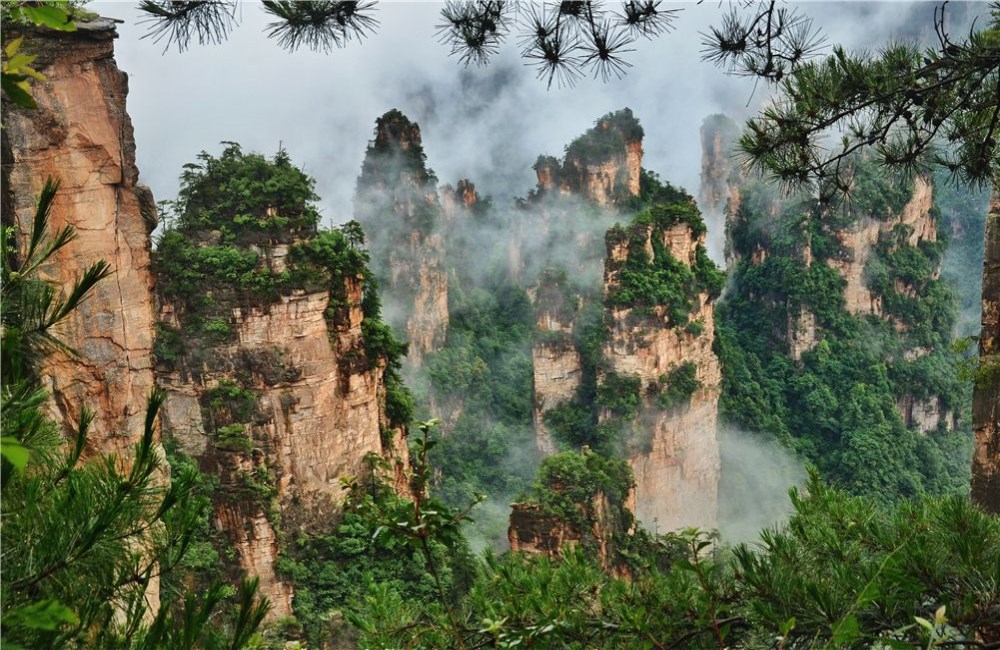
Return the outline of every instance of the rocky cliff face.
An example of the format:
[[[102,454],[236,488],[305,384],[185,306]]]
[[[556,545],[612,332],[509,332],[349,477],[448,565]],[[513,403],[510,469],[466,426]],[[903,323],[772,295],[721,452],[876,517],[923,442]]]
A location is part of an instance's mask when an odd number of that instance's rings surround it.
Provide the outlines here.
[[[138,184],[132,124],[126,111],[127,79],[113,59],[114,25],[109,19],[81,24],[75,33],[32,33],[24,42],[38,56],[35,66],[48,80],[34,83],[33,94],[38,106],[31,111],[4,104],[3,171],[8,192],[4,199],[4,224],[16,221],[22,229],[30,227],[39,190],[49,177],[62,181],[49,218],[51,232],[68,225],[75,228],[77,236],[44,271],[56,284],[67,286],[95,261],[105,260],[114,274],[99,284],[59,333],[79,351],[77,359],[58,352],[48,359],[44,370],[58,421],[76,421],[84,405],[96,413],[88,442],[95,451],[127,452],[142,433],[146,402],[154,383],[151,357],[154,315],[150,263],[150,232],[155,225],[155,206],[149,189]]]
[[[556,444],[545,422],[545,414],[561,404],[574,399],[581,384],[583,372],[583,361],[573,342],[573,330],[581,299],[568,286],[566,275],[547,271],[541,276],[533,297],[537,319],[535,339],[532,350],[534,404],[533,419],[538,449],[544,456],[556,453]]]
[[[261,592],[273,601],[272,618],[290,615],[293,589],[276,571],[279,553],[304,534],[326,533],[340,515],[346,481],[368,479],[379,465],[390,483],[404,491],[407,458],[405,450],[406,397],[398,376],[401,347],[379,316],[379,300],[355,223],[333,230],[319,230],[311,180],[281,150],[271,160],[230,143],[218,158],[205,154],[184,176],[174,226],[163,233],[154,256],[160,311],[156,342],[157,380],[167,394],[162,421],[165,436],[218,486],[212,497],[214,528],[222,533],[240,569],[261,578]]]
[[[983,305],[982,328],[980,340],[980,368],[975,389],[973,408],[973,423],[975,434],[972,479],[972,498],[989,512],[1000,513],[1000,188],[994,185],[986,226],[986,240],[983,279]]]
[[[842,246],[839,254],[827,262],[837,269],[846,282],[843,294],[848,312],[857,315],[873,314],[879,316],[883,315],[881,299],[871,291],[865,272],[871,261],[877,244],[888,239],[895,232],[906,231],[906,237],[898,244],[913,247],[937,241],[937,223],[931,212],[933,205],[933,189],[929,180],[923,177],[916,177],[912,195],[900,212],[887,215],[864,215],[845,228],[834,231]]]
[[[540,156],[534,167],[538,183],[524,206],[527,218],[532,220],[526,236],[533,241],[515,241],[519,250],[527,250],[536,268],[528,270],[528,281],[534,284],[531,293],[536,315],[536,333],[533,347],[534,423],[538,448],[544,454],[555,453],[556,446],[545,420],[546,413],[576,398],[587,370],[573,336],[580,310],[588,303],[600,304],[600,269],[603,263],[603,234],[609,224],[619,217],[615,207],[639,196],[642,171],[642,127],[628,108],[602,116],[593,127],[570,144],[562,161],[550,156]],[[539,265],[537,258],[543,258],[543,264],[564,264],[558,269]],[[545,261],[545,257],[555,257],[557,262]],[[525,270],[519,262],[517,271]]]
[[[720,467],[719,447],[716,435],[717,408],[721,381],[720,365],[712,349],[714,337],[714,296],[705,290],[696,292],[689,311],[683,312],[681,323],[669,304],[641,307],[610,305],[607,314],[612,326],[603,354],[608,374],[637,379],[640,401],[629,449],[629,461],[636,476],[636,516],[648,527],[663,531],[689,526],[710,528],[717,525],[717,491]],[[636,253],[661,265],[665,255],[692,270],[704,253],[704,233],[696,234],[688,223],[677,223],[664,228],[649,224],[633,226],[627,238],[609,235],[605,280],[606,297],[622,290],[622,274]]]
[[[60,327],[57,334],[78,352],[77,357],[58,350],[48,356],[41,371],[50,394],[54,421],[75,423],[86,406],[94,415],[88,438],[89,451],[128,457],[144,429],[146,405],[154,384],[152,358],[154,312],[150,266],[150,233],[156,224],[155,204],[149,188],[139,184],[132,125],[125,108],[129,82],[114,60],[113,44],[117,35],[113,21],[103,19],[81,23],[73,33],[31,31],[21,51],[38,56],[33,66],[47,78],[32,85],[36,109],[24,109],[4,103],[2,142],[3,177],[2,216],[4,226],[13,225],[29,233],[39,192],[49,177],[61,183],[48,219],[50,234],[71,225],[77,237],[54,256],[42,274],[59,286],[68,287],[93,263],[104,260],[114,273],[100,283]],[[152,579],[145,599],[151,613],[159,607],[159,578]]]
[[[157,380],[168,394],[163,413],[164,431],[207,472],[218,475],[221,486],[214,504],[214,526],[230,535],[242,571],[261,577],[261,591],[273,602],[272,618],[291,615],[292,586],[277,576],[275,566],[279,551],[279,537],[324,524],[337,516],[344,492],[340,479],[367,474],[366,456],[372,454],[392,459],[397,482],[402,484],[406,460],[403,431],[389,424],[385,411],[385,364],[368,362],[362,329],[361,279],[347,279],[345,292],[348,308],[329,320],[330,293],[298,291],[269,306],[232,308],[233,339],[206,347],[174,364],[160,364]],[[168,300],[162,310],[163,324],[180,330],[183,319]]]
[[[562,162],[550,156],[541,156],[535,164],[539,193],[557,192],[561,194],[583,197],[603,207],[619,204],[626,198],[639,195],[643,149],[642,144],[643,131],[630,109],[626,108],[606,115],[598,120],[593,128],[572,142],[567,148],[565,157]]]
[[[739,134],[739,126],[725,115],[717,114],[708,117],[703,121],[700,131],[702,150],[699,203],[709,230],[714,236],[708,241],[708,250],[713,259],[721,260],[724,254],[723,245],[726,213],[735,211],[739,207],[740,193],[739,189],[744,180],[733,150]]]
[[[622,577],[628,577],[629,571],[625,558],[619,553],[635,532],[633,513],[635,502],[631,472],[624,461],[600,456],[585,448],[581,451],[570,451],[546,458],[539,471],[540,479],[526,501],[513,504],[509,520],[508,539],[512,551],[555,558],[563,556],[568,549],[580,548],[597,559],[604,569]]]
[[[711,116],[702,127],[703,162],[702,203],[710,211],[726,203],[727,260],[733,269],[743,261],[755,274],[784,274],[776,269],[787,262],[818,279],[823,273],[810,271],[814,264],[823,264],[835,270],[841,279],[839,290],[846,313],[859,317],[875,316],[890,321],[904,342],[898,356],[910,363],[935,351],[925,330],[946,328],[939,323],[921,323],[913,314],[924,308],[915,305],[933,303],[941,268],[941,249],[932,182],[927,177],[915,177],[911,186],[878,178],[877,171],[862,162],[856,175],[850,212],[817,208],[804,222],[802,208],[792,208],[766,187],[742,178],[720,153],[731,149],[739,132],[723,116]],[[803,294],[770,296],[772,286],[751,290],[751,298],[782,303],[786,312],[781,322],[770,323],[771,338],[797,363],[823,339],[825,329],[812,305],[802,303]],[[920,396],[904,392],[896,404],[906,426],[922,433],[957,428],[955,409],[936,395]],[[744,269],[738,275],[750,273]]]
[[[406,335],[409,346],[408,358],[413,363],[419,363],[421,357],[440,348],[448,330],[448,284],[442,228],[443,216],[433,174],[426,166],[419,127],[396,109],[378,118],[374,138],[369,145],[358,182],[358,191],[355,200],[355,216],[364,228],[372,255],[372,263],[381,283],[390,322]],[[473,187],[471,196],[461,196],[462,201],[476,196]]]
[[[615,556],[616,546],[614,536],[620,529],[618,506],[611,505],[605,495],[599,493],[588,503],[579,505],[579,511],[585,521],[578,523],[565,517],[546,511],[544,507],[536,503],[513,503],[509,520],[508,539],[511,551],[554,558],[562,557],[567,551],[583,546],[591,546],[603,569],[622,575],[625,569]]]
[[[527,201],[548,231],[576,233],[570,258],[575,266],[541,272],[533,293],[537,321],[533,357],[536,441],[543,454],[553,453],[557,436],[564,444],[590,439],[603,454],[620,452],[614,445],[623,445],[636,479],[636,514],[648,527],[715,526],[719,457],[715,426],[720,377],[719,364],[712,351],[715,300],[721,287],[700,290],[709,267],[722,280],[705,253],[705,228],[692,199],[641,168],[642,128],[627,108],[599,119],[593,128],[568,146],[564,162],[541,156],[535,166],[539,186]],[[587,231],[587,212],[602,209],[614,214],[601,224],[600,235]],[[646,206],[627,229],[606,226],[629,218],[620,209],[641,203]],[[529,508],[517,514],[518,521],[530,516],[551,532],[534,536],[551,540],[559,533]],[[570,200],[572,225],[563,229],[556,196]],[[604,278],[593,277],[595,287],[589,287],[589,272],[600,267]],[[682,377],[671,389],[669,377]],[[670,403],[677,390],[688,391]]]

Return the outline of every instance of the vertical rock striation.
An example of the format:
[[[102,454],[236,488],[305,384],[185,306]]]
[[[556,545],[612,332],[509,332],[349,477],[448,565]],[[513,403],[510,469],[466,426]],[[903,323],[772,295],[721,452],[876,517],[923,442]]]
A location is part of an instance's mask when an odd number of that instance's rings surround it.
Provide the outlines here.
[[[986,225],[986,240],[983,279],[983,304],[982,327],[980,338],[980,365],[975,388],[973,406],[973,424],[975,435],[972,476],[972,499],[991,513],[1000,513],[1000,187],[994,185]]]
[[[67,287],[95,262],[107,262],[113,274],[97,284],[88,297],[60,326],[56,335],[73,346],[78,355],[56,350],[46,358],[41,372],[50,393],[55,422],[78,422],[83,407],[95,414],[88,435],[88,451],[127,458],[143,432],[147,401],[154,386],[152,355],[154,311],[150,265],[150,234],[156,223],[155,205],[150,189],[138,183],[133,128],[125,107],[129,82],[114,60],[115,22],[105,19],[78,23],[76,32],[28,31],[23,49],[36,56],[34,66],[47,80],[34,82],[32,92],[37,108],[25,109],[4,103],[2,142],[3,178],[3,226],[14,225],[22,232],[30,232],[38,194],[49,177],[61,183],[49,214],[50,234],[70,225],[77,237],[54,256],[41,273],[58,286]],[[159,577],[152,578],[146,596],[147,613],[159,609]]]
[[[573,332],[577,314],[580,307],[580,298],[571,290],[565,273],[546,271],[540,277],[533,301],[536,307],[536,330],[532,353],[534,404],[533,419],[538,449],[544,456],[556,453],[556,445],[545,422],[545,414],[561,404],[574,399],[581,384],[583,371],[583,361],[573,342]]]
[[[700,129],[702,152],[699,201],[710,235],[707,245],[709,253],[714,260],[722,260],[724,256],[725,215],[739,209],[740,187],[745,180],[734,155],[734,149],[739,133],[739,127],[733,120],[723,114],[715,114],[705,118]]]
[[[397,110],[391,110],[377,120],[374,139],[369,143],[358,184],[355,200],[355,216],[364,228],[372,255],[372,263],[382,286],[390,323],[407,335],[410,362],[417,363],[424,354],[435,351],[443,345],[448,325],[448,279],[445,264],[445,247],[441,231],[443,216],[433,173],[427,168],[419,126]]]
[[[261,578],[261,592],[272,601],[272,618],[291,615],[292,585],[276,575],[280,534],[290,535],[326,524],[337,516],[345,493],[340,479],[364,476],[369,470],[365,457],[372,453],[391,460],[399,483],[405,470],[404,431],[392,427],[385,414],[385,363],[369,363],[362,330],[362,282],[354,278],[346,280],[345,293],[348,307],[331,320],[327,316],[331,296],[325,291],[297,291],[268,306],[233,306],[230,320],[236,335],[229,341],[207,346],[173,364],[160,363],[158,380],[168,395],[163,414],[164,431],[206,471],[219,477],[220,485],[214,504],[214,525],[230,537],[241,570]],[[162,314],[164,324],[179,329],[182,324],[172,303],[165,301]]]
[[[149,189],[139,184],[132,125],[126,110],[127,78],[113,59],[113,43],[117,35],[113,21],[104,19],[80,24],[74,33],[33,31],[24,42],[37,57],[35,66],[48,80],[34,83],[33,94],[38,107],[30,110],[4,104],[3,171],[6,189],[4,200],[4,224],[15,221],[22,231],[30,227],[39,191],[49,177],[62,181],[50,215],[50,231],[72,225],[77,239],[60,251],[43,273],[58,285],[67,286],[93,263],[104,259],[114,274],[100,283],[63,326],[58,334],[76,347],[78,358],[57,351],[47,359],[44,371],[59,421],[78,421],[80,409],[88,406],[95,414],[89,441],[94,451],[127,453],[142,432],[146,404],[154,383],[151,357],[154,315],[150,266],[150,233],[155,224],[155,206]]]
[[[599,118],[592,129],[568,145],[564,161],[542,156],[534,165],[539,184],[527,201],[546,231],[584,233],[571,239],[571,252],[563,256],[577,266],[540,272],[533,294],[537,319],[533,353],[536,441],[542,453],[553,454],[557,438],[565,444],[589,440],[602,455],[624,452],[635,475],[636,514],[646,525],[669,529],[685,526],[715,526],[720,459],[716,434],[716,412],[721,376],[718,362],[712,350],[715,302],[723,279],[705,253],[705,226],[692,199],[642,168],[642,128],[628,108]],[[626,228],[608,226],[617,221],[627,221],[633,210],[641,211]],[[533,512],[530,508],[518,515],[519,522]],[[572,230],[562,227],[563,220],[575,222]],[[604,210],[606,219],[587,216]]]
[[[562,162],[550,156],[540,156],[534,167],[538,180],[538,192],[551,192],[582,197],[602,207],[620,204],[629,197],[637,196],[640,192],[643,151],[642,147],[643,129],[629,108],[607,114],[598,120],[594,127],[568,145]]]
[[[636,515],[647,527],[668,530],[690,526],[710,528],[717,525],[717,495],[720,461],[716,427],[721,378],[720,365],[712,349],[714,337],[714,302],[718,292],[701,285],[697,269],[705,263],[704,231],[698,232],[687,222],[668,224],[635,224],[627,231],[609,231],[605,280],[606,310],[612,327],[603,354],[607,374],[637,380],[639,404],[627,449],[636,480]],[[659,267],[676,262],[695,275],[682,290],[691,292],[689,304],[651,304],[643,300],[624,301],[620,299],[629,289],[627,276],[631,262],[637,257]]]
[[[379,319],[378,301],[356,227],[319,231],[311,179],[293,166],[283,150],[270,160],[230,144],[218,159],[203,153],[201,165],[190,166],[178,204],[177,226],[164,233],[155,256],[161,310],[156,347],[158,381],[167,394],[163,417],[164,433],[205,472],[219,481],[213,497],[214,527],[226,537],[241,570],[261,578],[261,592],[272,601],[272,619],[292,614],[293,586],[277,572],[278,554],[300,535],[326,531],[340,514],[347,482],[367,479],[381,466],[388,482],[406,489],[405,415],[399,415],[398,343]]]

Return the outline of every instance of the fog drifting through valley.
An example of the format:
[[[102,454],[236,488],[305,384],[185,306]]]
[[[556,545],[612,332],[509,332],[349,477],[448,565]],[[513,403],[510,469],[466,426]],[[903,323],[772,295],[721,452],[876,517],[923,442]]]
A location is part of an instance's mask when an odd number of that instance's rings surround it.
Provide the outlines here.
[[[159,200],[175,198],[180,170],[203,149],[217,154],[220,141],[238,141],[244,148],[270,155],[283,146],[296,164],[316,179],[325,226],[352,219],[355,185],[376,117],[395,107],[420,125],[428,162],[442,184],[470,178],[481,196],[491,196],[498,217],[468,239],[476,247],[463,253],[472,259],[490,260],[510,234],[514,198],[526,195],[536,184],[531,166],[540,153],[562,157],[563,147],[609,111],[629,106],[645,127],[644,166],[697,197],[702,154],[699,131],[703,118],[716,112],[744,119],[767,99],[767,89],[745,78],[731,77],[700,59],[701,35],[726,9],[715,3],[684,3],[674,31],[653,41],[636,42],[628,77],[605,84],[585,78],[572,88],[547,88],[519,58],[511,41],[487,68],[463,68],[434,37],[440,3],[381,2],[379,31],[367,41],[327,54],[304,51],[288,54],[261,33],[270,20],[259,7],[247,1],[241,8],[242,21],[223,46],[193,46],[186,52],[169,51],[147,39],[132,3],[92,3],[91,10],[123,20],[115,56],[130,78],[129,111],[135,128],[140,176]],[[804,480],[804,469],[785,449],[758,436],[725,429],[719,432],[722,457],[720,528],[726,542],[750,540],[761,527],[778,523],[788,510],[787,488]],[[874,48],[897,32],[930,29],[935,3],[805,3],[801,9],[813,17],[832,43],[842,43],[851,48]],[[576,271],[582,285],[600,284],[599,260],[579,266],[577,237],[595,236],[600,243],[612,218],[596,217],[583,228],[561,233],[520,233],[518,241],[541,244],[547,237],[561,246],[520,250],[527,269],[538,259]],[[517,495],[495,496],[478,514],[486,537],[501,530],[509,512],[503,499]],[[534,454],[514,452],[510,464],[523,465]],[[397,306],[387,302],[383,309],[388,320],[398,320]],[[707,235],[717,243],[724,235],[717,228]]]

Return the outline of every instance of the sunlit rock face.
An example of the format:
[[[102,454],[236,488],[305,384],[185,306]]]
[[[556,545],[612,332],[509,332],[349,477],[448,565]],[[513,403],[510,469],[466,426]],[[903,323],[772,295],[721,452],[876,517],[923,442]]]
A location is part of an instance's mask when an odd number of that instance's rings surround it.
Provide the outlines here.
[[[214,502],[214,525],[230,537],[241,570],[261,578],[261,592],[272,600],[272,618],[291,615],[292,585],[280,578],[274,568],[278,558],[278,521],[285,536],[325,526],[338,515],[345,494],[341,479],[365,476],[370,471],[364,457],[373,454],[388,459],[397,486],[405,489],[406,458],[404,432],[389,425],[385,411],[384,363],[368,361],[362,330],[362,283],[358,277],[345,279],[345,306],[331,311],[328,291],[298,291],[271,304],[232,306],[233,337],[224,342],[204,345],[176,363],[159,365],[158,381],[168,394],[163,413],[164,434],[178,441],[182,450],[197,459],[202,470],[217,476],[221,484]],[[164,300],[160,320],[169,327],[181,328],[178,310]]]
[[[443,345],[448,325],[448,282],[442,229],[444,218],[433,172],[427,168],[419,127],[396,109],[378,118],[374,139],[369,143],[358,184],[355,200],[355,217],[363,226],[372,256],[372,265],[381,282],[386,317],[406,338],[409,344],[408,360],[416,365],[426,353],[438,350]],[[461,201],[474,201],[475,189],[463,187]]]
[[[720,364],[712,349],[714,337],[714,298],[707,293],[699,293],[683,324],[668,322],[668,306],[657,306],[641,317],[632,307],[607,307],[607,317],[611,323],[611,333],[603,354],[608,372],[639,379],[641,403],[629,446],[629,461],[636,475],[636,516],[648,528],[663,532],[681,527],[696,526],[710,528],[717,525],[717,496],[720,467],[719,447],[716,433],[717,411],[721,380]],[[654,238],[658,239],[656,248],[667,252],[674,259],[689,267],[695,265],[697,248],[704,246],[704,234],[696,235],[688,224],[682,223],[664,229],[649,225],[633,230],[631,238],[614,240],[609,235],[605,280],[605,295],[614,292],[619,285],[621,264],[639,248],[648,256],[654,251]],[[657,396],[667,375],[686,364],[693,364],[697,389],[682,403],[665,408],[658,403]]]
[[[48,236],[70,225],[77,237],[53,256],[40,274],[65,290],[95,262],[106,261],[113,274],[98,283],[86,299],[57,329],[57,336],[76,350],[76,356],[57,349],[47,356],[41,371],[49,393],[53,418],[58,422],[78,422],[83,407],[95,414],[88,433],[88,452],[114,454],[126,460],[143,433],[147,402],[154,384],[152,357],[154,310],[150,266],[150,233],[156,223],[155,205],[150,189],[138,183],[133,129],[126,107],[128,80],[114,60],[115,25],[110,19],[81,23],[74,33],[29,30],[21,50],[37,56],[33,66],[47,78],[31,85],[37,108],[23,109],[4,102],[2,215],[4,227],[15,224],[21,233],[30,232],[39,193],[48,178],[61,182],[49,214]],[[151,613],[159,607],[159,578],[152,578],[145,599]],[[169,481],[166,470],[159,472],[159,481]],[[27,237],[17,238],[22,247]]]
[[[536,334],[532,352],[534,379],[534,424],[538,448],[544,454],[555,453],[556,445],[545,422],[545,413],[575,398],[583,377],[583,360],[574,343],[573,334],[579,313],[587,301],[600,301],[599,276],[591,271],[602,267],[604,228],[587,226],[581,212],[588,210],[613,214],[618,206],[639,196],[643,149],[643,129],[629,108],[606,114],[594,126],[567,146],[563,161],[551,156],[540,156],[534,166],[538,184],[527,202],[528,212],[545,238],[573,237],[565,247],[573,251],[568,260],[557,260],[552,263],[566,264],[566,269],[543,268],[535,277],[525,278],[531,285],[531,294],[536,313]],[[581,276],[593,275],[593,295],[580,295]],[[514,267],[519,274],[526,266],[518,257]]]
[[[980,343],[981,371],[975,388],[973,408],[973,423],[975,434],[972,479],[972,498],[990,512],[1000,513],[1000,357],[1000,276],[1000,187],[994,185],[987,218],[985,255],[983,277],[983,310]]]
[[[533,351],[536,444],[543,454],[552,454],[560,445],[547,418],[579,417],[586,407],[596,408],[597,430],[612,426],[636,477],[635,513],[647,527],[667,530],[685,526],[715,526],[720,455],[716,435],[716,415],[720,378],[719,364],[712,351],[715,297],[703,292],[689,297],[690,305],[654,305],[609,303],[609,296],[619,289],[621,271],[632,254],[664,263],[671,258],[690,270],[706,252],[703,223],[696,234],[689,223],[631,225],[616,241],[607,227],[616,222],[629,223],[635,212],[660,203],[678,202],[702,223],[692,199],[682,192],[662,186],[654,174],[642,169],[642,128],[630,110],[624,109],[598,119],[594,127],[568,145],[564,160],[542,155],[534,166],[538,183],[527,201],[533,216],[549,231],[562,232],[558,200],[576,208],[563,208],[579,222],[573,242],[576,251],[565,268],[540,272],[531,290],[536,314],[536,330]],[[612,376],[625,378],[639,386],[641,408],[623,424],[617,415],[589,404],[603,393]],[[657,400],[665,375],[686,364],[695,369],[693,379],[700,387],[685,402],[664,409]],[[607,216],[599,235],[585,230],[588,211],[604,210]],[[602,277],[594,276],[594,287],[587,290],[587,264],[602,270]],[[672,322],[668,312],[684,311],[685,323]],[[577,403],[576,410],[560,410]]]
[[[76,358],[57,351],[47,359],[44,371],[58,421],[76,421],[83,406],[95,412],[88,442],[95,451],[127,452],[143,431],[146,402],[153,386],[152,349],[154,315],[150,266],[150,232],[155,225],[155,205],[149,189],[139,184],[132,125],[126,110],[127,77],[115,64],[113,48],[116,31],[110,19],[81,24],[73,33],[30,32],[24,46],[38,56],[34,65],[48,80],[34,83],[32,93],[39,107],[28,110],[4,103],[3,170],[7,191],[3,199],[4,224],[16,221],[22,232],[30,232],[38,194],[48,177],[61,182],[50,216],[49,233],[72,225],[77,238],[57,254],[42,273],[60,286],[68,286],[92,264],[103,259],[114,273],[100,283],[60,329],[59,335],[79,352]]]

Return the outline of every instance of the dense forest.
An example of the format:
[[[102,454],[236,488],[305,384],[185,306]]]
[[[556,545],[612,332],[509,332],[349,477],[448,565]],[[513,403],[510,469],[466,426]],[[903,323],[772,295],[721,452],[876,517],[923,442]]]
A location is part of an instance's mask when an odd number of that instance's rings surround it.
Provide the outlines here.
[[[939,173],[896,173],[865,151],[845,157],[850,187],[838,200],[748,175],[732,154],[749,137],[724,115],[704,116],[701,188],[683,189],[644,165],[644,142],[670,137],[663,121],[624,108],[604,114],[556,155],[541,153],[532,167],[537,183],[509,202],[480,195],[473,178],[438,179],[419,124],[396,108],[377,117],[358,173],[350,219],[324,227],[316,171],[306,172],[291,150],[257,153],[234,142],[210,145],[180,171],[177,196],[157,202],[138,179],[125,76],[113,61],[115,26],[76,9],[21,3],[4,10],[26,35],[4,43],[2,327],[2,644],[12,647],[191,648],[880,648],[997,647],[1000,642],[1000,519],[970,498],[975,441],[973,396],[985,379],[973,346],[991,312],[982,280],[997,203]]]

